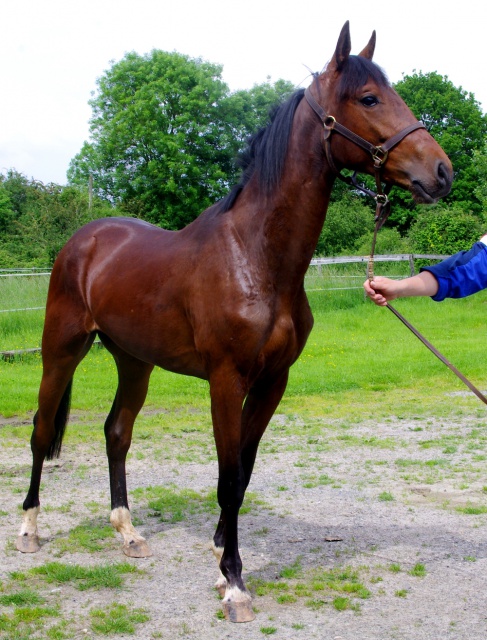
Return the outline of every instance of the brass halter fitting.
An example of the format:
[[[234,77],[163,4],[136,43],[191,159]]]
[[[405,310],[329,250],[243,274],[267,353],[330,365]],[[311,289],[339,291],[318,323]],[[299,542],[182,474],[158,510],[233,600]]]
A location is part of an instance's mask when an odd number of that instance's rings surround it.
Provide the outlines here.
[[[376,168],[382,167],[382,165],[387,161],[389,151],[384,149],[380,146],[376,146],[371,152],[373,161]]]

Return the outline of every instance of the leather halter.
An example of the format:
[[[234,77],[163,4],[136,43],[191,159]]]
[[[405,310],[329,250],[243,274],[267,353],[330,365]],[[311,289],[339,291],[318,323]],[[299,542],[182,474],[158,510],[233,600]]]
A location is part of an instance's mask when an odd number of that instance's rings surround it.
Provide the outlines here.
[[[309,105],[323,123],[324,131],[324,143],[327,160],[330,167],[339,179],[372,197],[376,200],[376,220],[382,219],[381,224],[385,221],[389,213],[390,206],[388,196],[392,186],[388,184],[383,190],[381,176],[381,169],[387,160],[389,152],[407,136],[414,131],[427,128],[422,122],[418,121],[410,125],[391,137],[380,145],[374,145],[339,123],[334,116],[328,115],[312,95],[309,86],[305,91],[304,95]],[[338,133],[361,148],[370,153],[373,163],[377,192],[372,191],[359,184],[356,179],[356,171],[352,177],[345,176],[336,168],[331,151],[331,135],[334,132]]]

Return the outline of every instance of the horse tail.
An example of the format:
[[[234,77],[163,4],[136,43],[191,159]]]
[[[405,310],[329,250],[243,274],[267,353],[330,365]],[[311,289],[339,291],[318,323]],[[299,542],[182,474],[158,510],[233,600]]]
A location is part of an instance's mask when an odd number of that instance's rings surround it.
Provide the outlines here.
[[[47,460],[51,460],[59,457],[63,439],[69,416],[71,400],[72,382],[72,378],[69,382],[63,395],[55,416],[55,434],[47,452],[46,457]],[[34,417],[34,428],[37,421],[37,412]]]

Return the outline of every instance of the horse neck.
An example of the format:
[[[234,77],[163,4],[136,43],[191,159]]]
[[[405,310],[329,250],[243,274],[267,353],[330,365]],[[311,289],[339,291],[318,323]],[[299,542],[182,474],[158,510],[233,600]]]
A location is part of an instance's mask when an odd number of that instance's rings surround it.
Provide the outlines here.
[[[277,287],[291,290],[301,285],[316,247],[324,222],[335,177],[325,161],[320,136],[322,127],[303,100],[296,111],[285,165],[281,182],[270,196],[265,196],[252,180],[248,193],[242,193],[245,212],[245,228],[242,232],[254,246],[257,254],[263,258],[271,278]]]

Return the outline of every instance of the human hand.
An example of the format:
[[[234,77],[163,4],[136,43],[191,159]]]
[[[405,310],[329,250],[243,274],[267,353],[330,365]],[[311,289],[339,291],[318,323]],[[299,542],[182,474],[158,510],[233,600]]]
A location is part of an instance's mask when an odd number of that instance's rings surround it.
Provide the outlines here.
[[[378,306],[386,306],[388,301],[396,299],[398,296],[398,289],[399,282],[382,276],[376,276],[371,280],[366,280],[363,286],[368,297]]]

